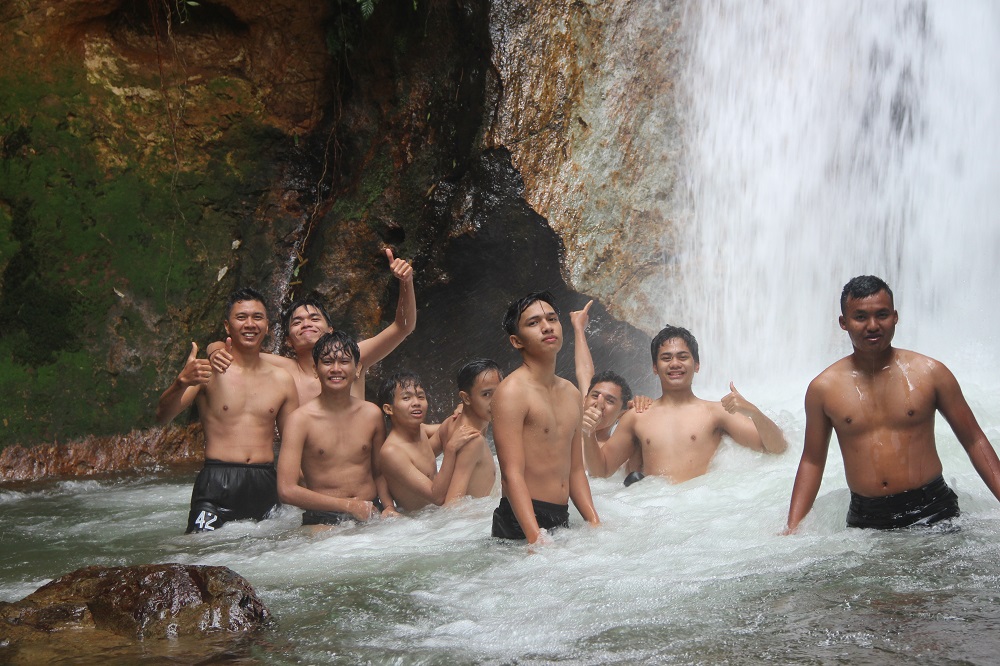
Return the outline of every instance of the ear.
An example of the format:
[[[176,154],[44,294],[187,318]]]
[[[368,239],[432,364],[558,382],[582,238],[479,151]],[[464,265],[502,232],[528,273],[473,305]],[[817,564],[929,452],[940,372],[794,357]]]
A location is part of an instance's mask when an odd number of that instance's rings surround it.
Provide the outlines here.
[[[517,335],[509,335],[509,340],[512,345],[515,349],[520,350],[524,348],[524,344],[520,341]]]
[[[227,319],[223,321],[224,325],[224,328],[227,334],[227,335],[231,335],[228,319]]]
[[[895,309],[893,312],[893,323],[894,327],[898,322],[899,318],[898,313]]]
[[[382,411],[383,411],[385,415],[390,417],[392,416],[393,410],[392,405],[388,404],[383,404],[382,407]]]
[[[841,329],[846,331],[847,329],[846,320],[845,316],[841,315],[838,319],[839,325]]]
[[[694,365],[694,369],[695,373],[699,372],[700,368],[700,363],[696,362]]]
[[[471,398],[468,393],[464,391],[460,391],[459,394],[463,404],[467,405],[471,404]]]

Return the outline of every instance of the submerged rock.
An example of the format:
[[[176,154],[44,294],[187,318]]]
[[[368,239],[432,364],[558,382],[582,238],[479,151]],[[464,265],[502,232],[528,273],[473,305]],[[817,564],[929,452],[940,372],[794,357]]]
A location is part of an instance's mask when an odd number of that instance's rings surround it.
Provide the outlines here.
[[[45,585],[20,601],[12,603],[0,602],[0,660],[4,663],[28,663],[38,659],[51,660],[70,653],[80,660],[92,653],[95,658],[109,656],[109,650],[118,657],[125,657],[120,651],[144,640],[143,653],[160,650],[148,640],[183,640],[186,655],[216,653],[221,646],[264,628],[273,620],[269,611],[246,580],[226,567],[170,564],[118,567],[93,566],[75,571]],[[203,651],[198,649],[199,639],[208,639]]]

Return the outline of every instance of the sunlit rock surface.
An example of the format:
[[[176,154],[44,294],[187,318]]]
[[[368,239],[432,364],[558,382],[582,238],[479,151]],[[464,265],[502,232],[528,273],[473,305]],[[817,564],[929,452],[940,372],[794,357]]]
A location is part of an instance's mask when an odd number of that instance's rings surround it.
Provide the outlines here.
[[[271,622],[271,614],[246,580],[226,567],[170,564],[121,567],[90,567],[73,572],[47,584],[20,601],[12,603],[0,602],[0,659],[7,663],[45,663],[70,658],[76,663],[127,656],[129,647],[141,640],[145,653],[172,652],[176,658],[207,657],[220,652],[220,644],[261,630]],[[172,641],[183,640],[182,647],[157,645],[155,641]],[[199,638],[209,639],[199,647]]]
[[[486,141],[507,147],[525,184],[525,199],[556,231],[565,244],[564,273],[572,289],[598,297],[616,316],[655,332],[660,326],[660,305],[647,301],[641,285],[673,278],[667,267],[675,248],[674,229],[680,138],[674,86],[680,63],[680,2],[623,1],[559,3],[495,1],[491,3],[490,28],[493,49],[492,62],[499,75],[497,110]]]

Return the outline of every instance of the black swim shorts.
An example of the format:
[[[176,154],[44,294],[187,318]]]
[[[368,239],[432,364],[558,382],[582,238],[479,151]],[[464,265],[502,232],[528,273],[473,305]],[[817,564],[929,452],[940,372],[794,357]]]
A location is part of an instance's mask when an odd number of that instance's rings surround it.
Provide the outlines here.
[[[494,512],[493,516],[492,535],[499,538],[521,540],[527,539],[519,523],[507,498],[502,496],[499,506]],[[556,528],[569,526],[569,520],[568,505],[560,505],[536,500],[532,500],[535,517],[540,528],[551,530]]]
[[[302,525],[337,525],[347,522],[360,522],[351,513],[347,512],[308,510],[304,510],[302,516]],[[380,514],[384,509],[380,498],[376,497],[372,502]]]
[[[205,465],[196,478],[193,490],[186,533],[212,531],[229,521],[245,519],[262,520],[278,505],[276,474],[274,463],[251,464],[233,463],[206,458]]]
[[[887,496],[874,498],[862,496],[852,492],[850,506],[847,517],[847,526],[852,527],[882,529],[890,529],[914,526],[926,526],[960,515],[957,496],[940,475],[923,487]]]

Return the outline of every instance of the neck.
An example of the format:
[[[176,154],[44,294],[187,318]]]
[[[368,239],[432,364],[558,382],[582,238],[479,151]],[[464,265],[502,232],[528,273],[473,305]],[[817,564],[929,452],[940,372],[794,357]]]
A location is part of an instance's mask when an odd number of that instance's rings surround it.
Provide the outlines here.
[[[663,386],[661,384],[662,394],[658,402],[669,404],[680,404],[688,402],[696,398],[690,385],[676,388]]]
[[[524,353],[522,354],[523,366],[528,372],[534,380],[544,384],[549,384],[553,382],[555,378],[556,362],[556,355],[546,356],[534,356]]]
[[[884,369],[889,365],[896,351],[891,345],[885,349],[875,352],[867,352],[855,348],[852,355],[853,365],[859,370],[871,374],[875,374]]]
[[[251,349],[245,349],[234,347],[232,351],[234,365],[235,364],[245,368],[251,368],[256,366],[261,362],[260,357],[260,348],[256,347]]]
[[[478,430],[482,433],[484,433],[489,423],[489,419],[481,419],[473,414],[464,408],[459,420],[463,424],[468,425]]]
[[[343,390],[329,390],[326,385],[321,383],[321,390],[319,398],[324,407],[331,409],[343,408],[349,405],[351,401],[350,386],[345,387]]]
[[[420,423],[414,424],[407,423],[405,424],[401,424],[394,422],[392,424],[392,432],[396,434],[402,439],[411,443],[419,443],[420,439]]]
[[[315,374],[315,364],[312,355],[312,349],[306,349],[295,349],[295,358],[296,362],[303,374],[310,375]]]

